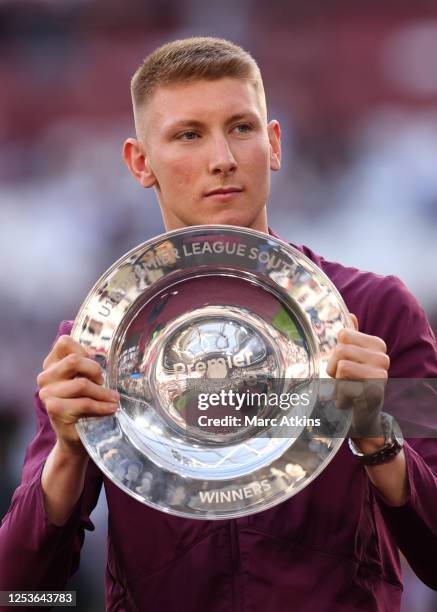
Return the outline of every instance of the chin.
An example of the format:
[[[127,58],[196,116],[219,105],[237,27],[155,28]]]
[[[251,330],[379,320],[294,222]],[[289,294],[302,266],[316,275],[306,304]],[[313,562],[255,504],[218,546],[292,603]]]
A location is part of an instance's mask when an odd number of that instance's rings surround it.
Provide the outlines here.
[[[252,225],[253,221],[245,216],[240,214],[240,215],[233,213],[224,213],[222,214],[210,215],[207,219],[203,219],[199,224],[211,224],[228,225],[246,228]]]

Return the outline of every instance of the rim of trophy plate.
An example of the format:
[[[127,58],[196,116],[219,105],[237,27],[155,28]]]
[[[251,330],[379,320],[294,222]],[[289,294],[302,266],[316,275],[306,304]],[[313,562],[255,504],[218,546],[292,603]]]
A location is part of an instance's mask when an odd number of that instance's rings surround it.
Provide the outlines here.
[[[299,478],[268,497],[263,496],[251,506],[228,510],[196,508],[178,509],[161,501],[157,502],[128,486],[109,468],[96,450],[96,444],[90,439],[98,424],[107,423],[122,432],[117,448],[119,452],[126,451],[126,459],[131,460],[133,454],[137,453],[140,463],[144,463],[144,455],[126,435],[124,430],[119,424],[118,410],[114,415],[82,418],[76,423],[76,428],[83,444],[90,456],[102,472],[118,487],[133,498],[159,511],[184,518],[203,520],[221,520],[251,515],[271,508],[295,495],[314,480],[334,458],[341,446],[350,428],[351,416],[342,411],[344,415],[336,436],[331,438],[328,453],[319,463],[312,473]],[[236,226],[216,224],[212,225],[197,225],[162,233],[136,246],[119,258],[96,282],[81,305],[73,325],[71,336],[80,342],[81,338],[81,329],[90,301],[119,267],[128,263],[134,256],[177,236],[200,234],[203,238],[207,235],[249,235],[282,248],[300,262],[305,264],[313,273],[311,280],[315,280],[318,286],[322,284],[326,285],[333,296],[343,318],[343,326],[353,328],[349,313],[341,295],[329,277],[308,257],[300,250],[275,236],[251,229]],[[318,348],[319,342],[306,313],[291,297],[282,286],[278,286],[278,292],[276,297],[281,296],[284,301],[303,326],[306,333],[311,333],[304,338]],[[212,485],[223,482],[211,479],[185,479],[177,473],[166,470],[148,458],[149,464],[168,479],[176,477],[185,485],[189,482],[196,482],[200,491],[201,483]],[[273,466],[293,451],[293,445],[284,448],[284,453],[259,469],[255,473]],[[163,282],[169,273],[165,273],[158,280],[152,281],[145,291],[149,291],[156,285],[160,293],[166,286]],[[233,270],[222,264],[223,274],[202,272],[199,276],[225,276]],[[109,349],[105,355],[110,356],[113,342],[117,337],[117,326],[109,342]],[[303,440],[308,433],[308,427],[304,426],[300,434],[293,440]],[[262,282],[256,283],[267,291],[273,284],[270,278],[263,286]],[[122,321],[137,303],[139,295],[124,314]],[[104,385],[108,386],[107,371],[105,362],[104,373]],[[226,479],[230,482],[238,481],[241,477]],[[320,378],[329,378],[326,373],[319,373]],[[169,283],[184,282],[183,278]],[[262,275],[257,273],[258,282]],[[240,279],[249,280],[242,275]]]

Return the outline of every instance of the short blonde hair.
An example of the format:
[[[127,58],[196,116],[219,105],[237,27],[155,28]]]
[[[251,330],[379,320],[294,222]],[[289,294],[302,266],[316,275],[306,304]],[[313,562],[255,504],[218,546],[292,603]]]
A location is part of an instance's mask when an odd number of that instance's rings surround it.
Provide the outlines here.
[[[133,76],[131,82],[131,93],[134,113],[145,104],[159,86],[203,80],[216,80],[221,78],[228,77],[252,81],[257,89],[265,109],[265,103],[264,90],[260,70],[255,60],[247,51],[235,44],[224,39],[209,37],[194,37],[173,41],[158,48],[145,58]]]

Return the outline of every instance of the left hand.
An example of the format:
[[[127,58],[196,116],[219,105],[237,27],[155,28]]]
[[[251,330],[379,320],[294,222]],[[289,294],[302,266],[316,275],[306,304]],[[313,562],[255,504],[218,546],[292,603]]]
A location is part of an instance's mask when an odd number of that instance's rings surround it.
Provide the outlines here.
[[[353,425],[357,432],[370,431],[373,423],[373,431],[378,432],[379,414],[383,401],[390,363],[385,342],[381,338],[368,335],[358,331],[358,321],[355,315],[351,314],[355,329],[343,329],[339,332],[336,345],[327,364],[327,372],[329,376],[341,381],[337,383],[336,392],[336,403],[339,408],[353,408]],[[363,453],[373,453],[383,446],[385,441],[382,435],[361,437],[353,437],[355,443]]]

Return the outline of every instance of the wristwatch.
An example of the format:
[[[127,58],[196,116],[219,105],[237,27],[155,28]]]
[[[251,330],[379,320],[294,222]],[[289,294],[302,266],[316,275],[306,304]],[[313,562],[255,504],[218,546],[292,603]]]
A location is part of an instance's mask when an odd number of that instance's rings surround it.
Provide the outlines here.
[[[349,447],[352,452],[361,464],[366,465],[379,465],[390,461],[395,458],[398,453],[402,450],[404,443],[404,439],[400,427],[394,418],[386,412],[380,412],[382,432],[385,439],[384,445],[378,450],[369,454],[362,453],[355,444],[351,438],[348,439]]]

